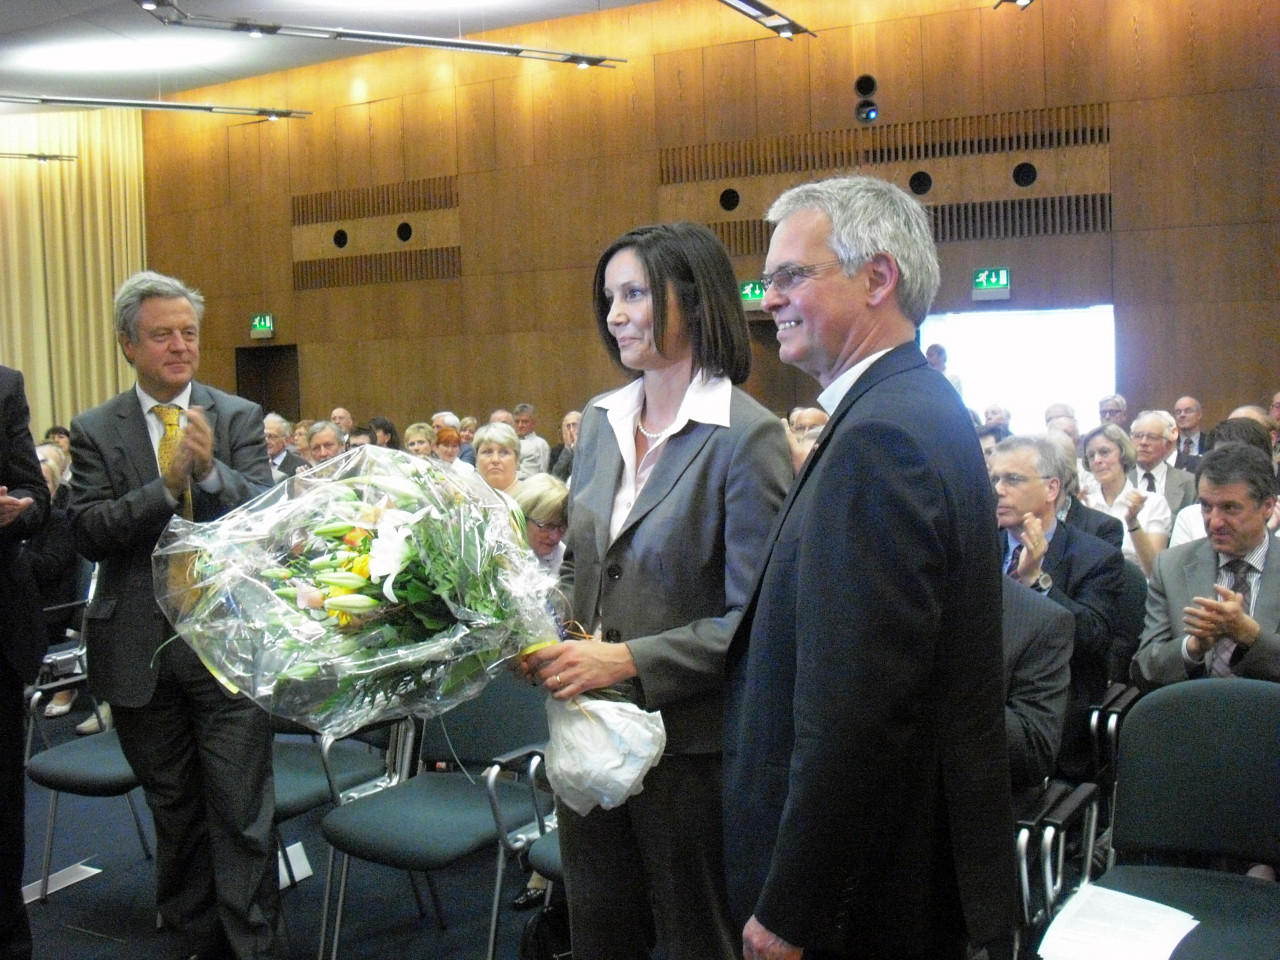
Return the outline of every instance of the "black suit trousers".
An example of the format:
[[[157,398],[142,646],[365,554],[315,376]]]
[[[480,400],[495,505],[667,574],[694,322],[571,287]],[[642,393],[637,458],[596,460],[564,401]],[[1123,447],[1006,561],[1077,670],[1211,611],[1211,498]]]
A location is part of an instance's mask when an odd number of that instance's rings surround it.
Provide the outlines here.
[[[158,651],[159,675],[154,694],[145,707],[112,706],[122,747],[143,786],[157,834],[156,900],[164,925],[184,953],[196,952],[250,958],[285,956],[283,943],[277,945],[278,879],[271,752],[272,731],[268,714],[244,696],[228,696],[186,643],[177,638]],[[261,784],[260,789],[246,789],[246,784]]]
[[[24,722],[25,714],[24,685],[7,658],[0,656],[0,812],[0,871],[3,875],[0,885],[0,960],[25,960],[32,956],[31,933],[21,891],[25,856],[24,825],[25,776],[24,765]]]

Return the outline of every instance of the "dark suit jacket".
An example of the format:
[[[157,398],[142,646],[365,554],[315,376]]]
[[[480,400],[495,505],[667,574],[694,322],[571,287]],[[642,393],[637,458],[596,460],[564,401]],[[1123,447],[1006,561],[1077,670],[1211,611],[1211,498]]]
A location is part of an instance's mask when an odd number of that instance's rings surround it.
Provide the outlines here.
[[[1119,549],[1065,524],[1058,523],[1042,562],[1042,568],[1054,582],[1047,596],[1075,616],[1073,651],[1070,662],[1071,675],[1070,694],[1059,759],[1059,770],[1067,779],[1080,780],[1088,777],[1092,753],[1088,730],[1089,707],[1100,700],[1106,689],[1109,658],[1113,640],[1119,631],[1121,605],[1124,586],[1124,559]]]
[[[1084,505],[1078,498],[1073,497],[1068,511],[1063,521],[1067,525],[1083,531],[1114,546],[1118,550],[1122,550],[1124,530],[1120,520],[1106,513]]]
[[[1006,575],[1003,579],[1003,643],[1007,694],[1005,709],[1006,729],[1009,742],[1013,791],[1016,796],[1036,788],[1052,773],[1060,746],[1067,705],[1075,619],[1069,611]]]
[[[30,497],[34,502],[12,522],[0,528],[0,644],[9,663],[21,680],[34,680],[46,647],[46,635],[37,588],[28,559],[21,550],[21,541],[38,531],[47,519],[50,496],[38,460],[29,427],[29,411],[22,373],[0,365],[0,485],[8,488],[9,495],[18,498]]]
[[[993,493],[969,417],[953,387],[907,342],[874,362],[845,395],[799,474],[778,519],[755,595],[729,650],[730,702],[726,717],[725,789],[727,877],[735,920],[754,914],[768,929],[799,947],[860,957],[919,953],[937,943],[969,936],[978,942],[1007,933],[1012,921],[1012,823],[1001,638],[1001,578]]]
[[[736,387],[731,400],[729,428],[692,422],[669,440],[616,540],[608,542],[614,499],[623,467],[621,454],[604,410],[591,403],[585,409],[577,446],[563,574],[574,617],[589,628],[599,610],[604,641],[627,643],[640,674],[631,691],[642,706],[662,711],[669,753],[718,753],[723,743],[724,656],[760,564],[766,536],[793,474],[780,421]]]
[[[1195,476],[1187,470],[1169,467],[1166,472],[1164,489],[1159,492],[1165,497],[1174,518],[1182,508],[1195,502],[1198,498]],[[1136,468],[1128,473],[1130,480],[1139,491],[1144,491],[1144,487],[1140,479],[1142,468]]]
[[[1195,597],[1216,597],[1213,588],[1217,574],[1217,556],[1210,540],[1205,537],[1158,553],[1148,586],[1146,621],[1140,646],[1133,659],[1133,680],[1143,686],[1150,687],[1206,676],[1207,664],[1188,668],[1182,657],[1183,611]],[[1261,627],[1261,636],[1230,668],[1240,677],[1280,681],[1280,540],[1272,537],[1258,586],[1253,615]]]
[[[300,470],[308,469],[309,465],[306,460],[297,454],[290,451],[286,451],[285,456],[276,467],[285,477],[292,477]]]
[[[85,615],[91,685],[99,697],[124,706],[142,706],[149,701],[157,681],[152,655],[173,632],[155,598],[151,555],[157,539],[173,515],[137,395],[133,387],[71,421],[73,464],[71,516],[79,552],[101,565],[95,595]],[[213,520],[268,488],[272,483],[260,406],[195,382],[190,402],[203,408],[214,435],[214,468],[221,479],[222,488],[215,496],[192,484],[192,506],[195,521]]]

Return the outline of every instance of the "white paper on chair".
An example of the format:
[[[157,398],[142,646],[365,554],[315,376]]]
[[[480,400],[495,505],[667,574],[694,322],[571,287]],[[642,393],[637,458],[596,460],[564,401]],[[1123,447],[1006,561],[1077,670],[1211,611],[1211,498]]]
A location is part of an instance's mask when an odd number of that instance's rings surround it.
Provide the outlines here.
[[[1199,922],[1191,915],[1159,903],[1088,884],[1071,898],[1051,923],[1038,950],[1042,960],[1168,960],[1178,944]]]

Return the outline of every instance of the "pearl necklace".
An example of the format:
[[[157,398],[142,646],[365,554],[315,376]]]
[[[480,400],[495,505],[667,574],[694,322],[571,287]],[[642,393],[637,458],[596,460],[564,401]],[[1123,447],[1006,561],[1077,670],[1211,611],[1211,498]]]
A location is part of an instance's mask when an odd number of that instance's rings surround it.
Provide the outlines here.
[[[644,437],[651,441],[657,441],[662,435],[662,431],[654,432],[650,432],[644,428],[641,418],[637,418],[637,428]]]

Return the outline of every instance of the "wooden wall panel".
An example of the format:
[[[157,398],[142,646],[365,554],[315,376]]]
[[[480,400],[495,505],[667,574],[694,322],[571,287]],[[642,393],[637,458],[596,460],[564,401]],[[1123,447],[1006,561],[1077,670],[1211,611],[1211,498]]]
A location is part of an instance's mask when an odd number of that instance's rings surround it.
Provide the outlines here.
[[[243,123],[226,127],[228,166],[228,188],[233,198],[255,197],[260,192],[262,181],[259,128],[264,124]]]
[[[860,73],[869,72],[874,74],[873,66],[863,64],[854,53],[854,28],[845,26],[819,32],[817,41],[807,45],[810,61],[810,113],[812,129],[816,131],[844,129],[850,126],[850,105],[855,98],[853,91],[854,81]]]
[[[703,90],[703,58],[701,48],[656,54],[652,57],[655,97],[655,125],[656,145],[661,148],[694,145],[703,141],[705,130],[705,112]]]
[[[921,20],[917,16],[880,23],[859,23],[852,26],[822,31],[818,41],[810,44],[813,97],[813,130],[846,129],[855,123],[854,109],[859,98],[854,89],[855,80],[864,73],[875,78],[878,87],[872,97],[879,108],[882,122],[897,123],[920,120],[923,115],[923,83],[921,53]]]
[[[1114,237],[1114,257],[1116,276],[1115,302],[1189,302],[1231,300],[1246,290],[1252,298],[1280,301],[1280,219],[1267,223],[1232,225],[1207,225],[1159,230],[1117,232]]]
[[[923,78],[923,114],[926,120],[984,113],[983,92],[981,10],[972,10],[923,17],[921,23]]]
[[[941,244],[938,249],[942,271],[942,285],[931,310],[936,313],[969,311],[979,309],[1038,309],[1091,306],[1112,301],[1111,236],[1104,234],[1090,234]],[[1010,300],[976,303],[971,299],[973,271],[992,266],[1005,266],[1011,269],[1012,291]]]
[[[745,139],[757,136],[756,113],[755,50],[754,43],[748,42],[709,47],[703,50],[703,76],[706,125],[705,140],[709,142]]]
[[[454,175],[458,172],[457,131],[457,117],[454,88],[450,87],[408,94],[403,99],[404,149],[405,180],[411,180]]]
[[[497,164],[497,150],[493,83],[485,82],[457,87],[456,93],[458,172],[462,173],[494,169]],[[476,57],[475,59],[497,59],[493,58]]]
[[[515,77],[497,79],[493,83],[495,107],[494,112],[494,129],[496,160],[500,167],[528,166],[538,161],[538,148],[534,120],[534,78],[528,74]]]
[[[1107,0],[1057,0],[1057,2],[1036,4],[1041,10],[1044,40],[1045,95],[1047,106],[1059,106],[1106,101],[1108,86],[1107,24]]]
[[[756,130],[770,130],[778,134],[804,133],[811,129],[811,90],[809,70],[810,48],[817,41],[806,35],[799,35],[789,42],[775,36],[755,42]]]
[[[288,121],[290,138],[289,146],[290,174],[288,189],[291,194],[302,194],[329,191],[337,188],[337,158],[335,149],[336,139],[334,109],[321,107],[320,90],[312,85],[313,72],[308,72],[301,77],[290,81],[291,93],[302,102],[317,104],[312,115],[303,121]]]
[[[1115,225],[1120,230],[1230,222],[1280,217],[1280,182],[1275,175],[1277,150],[1280,146],[1280,91],[1274,88],[1259,92],[1242,92],[1119,103],[1112,108],[1113,187],[1120,202]]]
[[[1045,85],[1043,11],[1047,4],[1036,3],[1022,10],[1004,4],[998,9],[983,9],[980,14],[984,112],[990,113],[1039,108],[1045,106]]]
[[[369,131],[370,177],[372,184],[396,183],[405,180],[404,109],[403,99],[397,96],[369,103]]]
[[[335,125],[337,160],[336,171],[338,190],[370,186],[373,182],[371,152],[370,105],[366,103],[339,106],[335,111]]]
[[[557,163],[577,157],[603,156],[633,151],[642,143],[646,148],[654,139],[654,93],[651,60],[642,58],[624,69],[579,71],[561,70],[536,77],[533,84],[534,122],[538,161]]]

